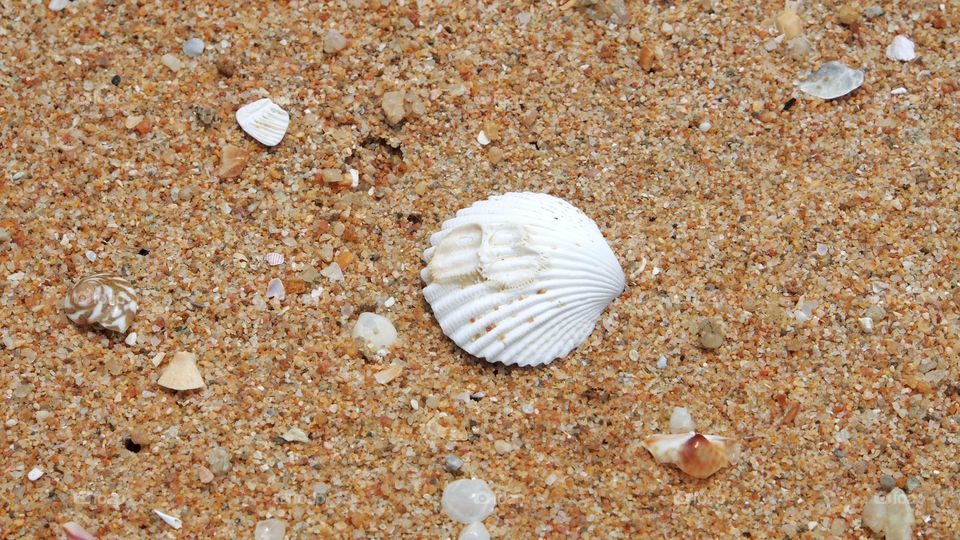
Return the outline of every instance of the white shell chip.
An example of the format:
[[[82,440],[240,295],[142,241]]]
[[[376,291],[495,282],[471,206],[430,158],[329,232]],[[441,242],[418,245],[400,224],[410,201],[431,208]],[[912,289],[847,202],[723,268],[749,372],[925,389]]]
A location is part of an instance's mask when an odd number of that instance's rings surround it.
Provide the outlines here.
[[[569,353],[590,335],[603,311],[624,290],[625,278],[617,259],[596,224],[580,210],[563,200],[546,194],[524,192],[495,196],[461,210],[430,238],[431,246],[424,251],[425,266],[420,275],[426,284],[423,293],[444,333],[467,352],[490,362],[526,366],[546,364]]]
[[[496,505],[496,496],[485,481],[478,479],[461,479],[450,483],[445,488],[441,500],[441,506],[450,518],[460,523],[468,524],[481,521],[492,513]]]
[[[288,128],[290,122],[288,113],[267,97],[239,108],[236,113],[236,118],[241,128],[248,134],[261,143],[267,146],[275,146],[282,140]]]
[[[817,70],[809,75],[806,79],[798,83],[799,89],[808,94],[821,99],[834,99],[845,95],[860,87],[864,81],[864,72],[852,69],[836,61],[826,63]]]
[[[901,35],[897,35],[885,51],[886,57],[891,60],[904,62],[913,60],[917,57],[914,44],[908,37]]]

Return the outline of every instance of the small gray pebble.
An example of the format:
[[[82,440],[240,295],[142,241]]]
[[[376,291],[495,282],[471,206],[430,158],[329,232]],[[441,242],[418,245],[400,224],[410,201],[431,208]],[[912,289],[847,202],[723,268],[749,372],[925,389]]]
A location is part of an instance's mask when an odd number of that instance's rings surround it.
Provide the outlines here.
[[[873,18],[884,15],[884,11],[882,7],[878,6],[871,6],[867,8],[865,13],[867,18]]]
[[[445,467],[447,471],[452,472],[458,472],[461,468],[463,464],[462,460],[456,456],[452,455],[445,456]]]
[[[884,475],[880,480],[880,484],[882,489],[887,492],[891,491],[895,486],[896,488],[896,483],[892,476],[888,475]]]
[[[204,41],[198,38],[190,38],[183,43],[183,52],[189,57],[194,58],[199,56],[203,53],[205,46]]]

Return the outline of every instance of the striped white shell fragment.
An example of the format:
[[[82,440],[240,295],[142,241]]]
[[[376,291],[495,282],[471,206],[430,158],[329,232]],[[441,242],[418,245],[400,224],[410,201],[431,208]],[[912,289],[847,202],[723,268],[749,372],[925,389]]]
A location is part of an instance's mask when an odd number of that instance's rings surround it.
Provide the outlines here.
[[[66,316],[72,321],[81,325],[98,325],[106,329],[121,333],[125,332],[136,316],[138,306],[136,292],[130,282],[120,276],[106,273],[100,273],[83,278],[72,286],[63,300],[63,305]]]
[[[289,114],[268,98],[264,98],[239,108],[236,113],[236,118],[241,128],[248,134],[261,143],[267,146],[275,146],[281,141],[285,134],[289,125]]]
[[[523,192],[494,196],[461,210],[430,237],[431,246],[424,251],[425,266],[420,275],[426,284],[423,293],[444,333],[468,353],[491,362],[523,366],[546,364],[569,353],[589,336],[605,308],[624,291],[625,277],[617,259],[596,224],[580,210],[563,200],[546,194]]]
[[[274,252],[266,254],[266,262],[271,266],[277,266],[282,264],[286,260],[282,254]]]

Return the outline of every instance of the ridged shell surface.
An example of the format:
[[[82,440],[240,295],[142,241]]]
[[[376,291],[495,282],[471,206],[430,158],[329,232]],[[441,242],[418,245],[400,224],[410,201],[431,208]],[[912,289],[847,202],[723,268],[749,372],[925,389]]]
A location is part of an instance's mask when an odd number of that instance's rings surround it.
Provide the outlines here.
[[[236,113],[236,119],[243,130],[259,142],[267,146],[275,146],[281,141],[285,134],[289,125],[289,114],[268,98],[264,98],[239,108]]]
[[[80,325],[95,324],[106,329],[121,333],[125,332],[135,317],[138,307],[136,292],[128,280],[116,275],[102,273],[85,277],[72,286],[65,297],[63,303],[65,313],[70,320]]]
[[[625,279],[620,265],[596,224],[580,210],[563,200],[546,194],[523,192],[495,196],[461,210],[430,238],[431,246],[423,253],[426,266],[420,273],[425,283],[424,294],[445,334],[468,353],[491,362],[524,366],[546,364],[567,354],[589,336],[607,305],[623,292]]]

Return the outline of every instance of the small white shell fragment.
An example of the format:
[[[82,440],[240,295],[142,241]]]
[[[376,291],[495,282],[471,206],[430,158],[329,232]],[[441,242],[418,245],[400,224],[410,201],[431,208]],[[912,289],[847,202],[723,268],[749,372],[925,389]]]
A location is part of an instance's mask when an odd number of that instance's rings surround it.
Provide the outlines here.
[[[340,281],[344,279],[344,275],[341,268],[338,263],[334,262],[320,271],[320,274],[326,277],[332,281]]]
[[[352,333],[353,339],[358,341],[368,348],[374,351],[378,351],[389,348],[396,340],[398,335],[393,325],[390,320],[380,315],[373,313],[365,312],[360,314],[353,328]]]
[[[85,257],[91,262],[95,262],[97,258],[97,257],[96,253],[88,249],[85,253]]]
[[[891,90],[891,94],[896,95],[907,94],[908,90],[904,87],[898,87]]]
[[[301,442],[306,443],[310,442],[310,440],[306,433],[298,428],[295,427],[291,428],[281,436],[285,441],[290,442]]]
[[[134,346],[136,344],[138,336],[136,332],[131,332],[131,333],[127,335],[124,341],[126,345],[130,346]]]
[[[496,496],[485,481],[477,479],[461,479],[450,483],[445,487],[441,501],[442,507],[450,518],[460,523],[468,524],[481,521],[492,513],[496,504]]]
[[[458,540],[490,540],[490,534],[482,522],[478,521],[468,525],[463,529],[458,537]]]
[[[182,47],[184,54],[191,58],[195,58],[201,55],[205,48],[205,44],[203,40],[198,38],[190,38],[185,41]]]
[[[284,521],[277,519],[269,519],[267,520],[260,521],[256,524],[255,531],[254,540],[285,540],[286,525]]]
[[[877,533],[884,534],[887,540],[907,540],[912,538],[912,526],[914,519],[913,513],[906,495],[900,488],[895,488],[885,495],[876,495],[867,502],[863,509],[862,524]]]
[[[119,276],[105,273],[100,273],[83,278],[73,285],[63,300],[64,311],[70,320],[81,325],[94,324],[109,330],[121,333],[125,332],[135,317],[138,309],[136,292],[129,281]]]
[[[277,278],[273,278],[269,281],[266,293],[266,299],[276,298],[279,300],[283,300],[285,297],[285,289],[283,284],[281,280]]]
[[[47,7],[53,11],[61,11],[73,2],[75,0],[51,0]]]
[[[175,54],[168,53],[161,56],[161,61],[166,67],[175,72],[179,71],[183,67],[183,63]]]
[[[155,367],[159,366],[163,359],[166,353],[162,352],[158,352],[151,360],[152,365]]]
[[[489,145],[491,141],[490,140],[483,130],[481,130],[478,134],[476,138],[477,142],[481,145],[484,146]]]
[[[402,366],[397,364],[393,364],[385,369],[378,372],[374,375],[374,378],[378,384],[384,385],[399,377],[402,372]]]
[[[166,523],[173,528],[178,530],[182,528],[182,520],[176,517],[167,514],[157,509],[153,509],[154,513],[162,519]]]
[[[193,353],[183,352],[177,352],[170,361],[157,381],[159,385],[169,389],[180,391],[197,389],[206,386],[196,364],[196,357]]]
[[[67,522],[62,525],[62,528],[68,540],[98,540],[95,536],[87,531],[76,522]]]
[[[736,462],[739,450],[736,442],[729,438],[711,435],[706,435],[690,432],[691,433],[654,435],[646,439],[641,443],[651,454],[658,463],[665,463],[674,464],[685,473],[696,478],[705,479],[727,465]]]
[[[351,187],[357,187],[359,184],[359,179],[360,175],[358,169],[350,168],[348,172],[351,178]]]
[[[917,56],[915,50],[915,45],[910,39],[902,35],[897,35],[886,49],[885,53],[887,58],[891,60],[905,62],[914,60]]]
[[[675,434],[682,433],[687,433],[695,431],[695,424],[687,408],[683,407],[675,407],[672,413],[669,424],[670,432]]]
[[[872,318],[868,317],[858,318],[858,321],[862,331],[866,333],[872,333],[874,328],[874,322]]]
[[[277,266],[282,264],[286,260],[282,254],[273,252],[267,254],[266,258],[266,262],[271,266]]]
[[[804,80],[798,83],[800,90],[808,94],[821,99],[834,99],[845,95],[860,87],[864,81],[864,75],[863,71],[851,69],[839,62],[833,61],[826,63],[816,71],[812,73]]]
[[[236,113],[236,118],[241,128],[248,134],[259,142],[267,146],[275,146],[282,140],[289,126],[289,114],[268,98],[264,98],[239,108]]]
[[[31,481],[35,481],[39,479],[44,474],[43,470],[37,467],[35,467],[28,472],[27,478]]]
[[[441,230],[430,237],[430,246],[424,252],[425,267],[420,274],[426,284],[423,293],[444,333],[468,353],[480,358],[509,365],[532,366],[546,364],[569,353],[590,335],[604,310],[624,290],[625,278],[617,259],[596,224],[580,210],[563,200],[546,194],[524,192],[495,196],[458,211],[455,217],[443,223]]]

